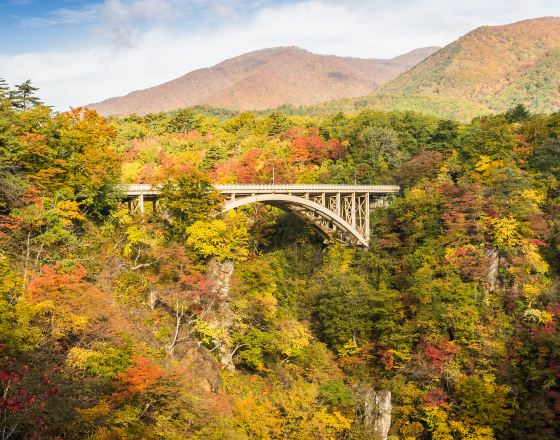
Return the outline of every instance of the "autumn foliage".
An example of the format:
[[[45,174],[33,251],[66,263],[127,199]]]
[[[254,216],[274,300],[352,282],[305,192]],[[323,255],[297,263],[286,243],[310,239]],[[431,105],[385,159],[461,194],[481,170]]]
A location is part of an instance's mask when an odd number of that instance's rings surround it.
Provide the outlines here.
[[[0,98],[0,438],[83,439],[355,439],[376,437],[366,402],[373,390],[391,390],[391,439],[557,439],[560,431],[560,306],[557,277],[560,272],[559,115],[534,115],[517,108],[506,114],[481,117],[465,124],[415,113],[370,111],[314,117],[243,113],[226,120],[189,110],[108,120],[85,108],[58,115],[37,103],[20,107]],[[402,192],[371,210],[371,242],[368,249],[327,243],[303,219],[272,206],[249,206],[221,215],[223,201],[213,183],[258,183],[401,184]],[[157,205],[147,200],[143,216],[123,204],[119,183],[146,182],[161,185],[162,196]]]

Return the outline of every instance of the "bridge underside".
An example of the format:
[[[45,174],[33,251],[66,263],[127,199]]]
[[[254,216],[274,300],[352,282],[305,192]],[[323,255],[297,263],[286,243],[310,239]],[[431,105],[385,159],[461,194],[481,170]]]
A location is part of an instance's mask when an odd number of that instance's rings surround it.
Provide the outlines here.
[[[315,213],[314,211],[295,205],[269,202],[268,204],[291,214],[295,216],[307,224],[310,224],[319,234],[323,238],[325,243],[339,242],[347,244],[363,245],[368,246],[361,239],[352,234],[346,233],[344,229],[337,225],[331,220]]]
[[[360,194],[351,193],[347,194],[333,193],[307,194],[279,194],[275,193],[255,194],[245,194],[224,194],[226,201],[224,212],[249,204],[262,203],[276,207],[291,213],[315,227],[328,242],[340,242],[351,245],[368,246],[370,237],[369,226],[370,199],[368,193]]]
[[[224,208],[224,212],[249,204],[260,203],[271,205],[294,214],[301,219],[314,226],[328,242],[338,241],[347,244],[368,246],[369,242],[369,234],[365,224],[365,211],[359,216],[362,227],[358,229],[334,211],[332,211],[316,201],[311,200],[296,196],[283,194],[262,194],[258,195],[249,195],[242,197],[228,200]],[[369,218],[367,222],[369,227]]]

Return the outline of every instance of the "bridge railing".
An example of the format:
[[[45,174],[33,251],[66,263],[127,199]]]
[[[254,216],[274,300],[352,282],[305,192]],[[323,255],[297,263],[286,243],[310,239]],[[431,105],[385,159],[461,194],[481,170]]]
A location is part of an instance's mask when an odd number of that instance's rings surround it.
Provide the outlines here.
[[[399,185],[349,185],[343,184],[339,185],[333,184],[225,184],[223,185],[215,185],[216,189],[223,193],[262,193],[275,192],[286,193],[290,192],[295,193],[306,193],[304,192],[317,193],[335,192],[346,193],[364,193],[387,194],[394,194],[400,191]],[[160,191],[159,185],[143,184],[130,184],[124,186],[124,190],[128,196],[145,195],[158,195]]]
[[[223,185],[214,185],[217,189],[223,192],[243,192],[247,191],[268,192],[315,192],[319,193],[324,192],[361,192],[384,193],[390,194],[399,192],[401,188],[397,185],[363,185],[331,184],[227,184]]]

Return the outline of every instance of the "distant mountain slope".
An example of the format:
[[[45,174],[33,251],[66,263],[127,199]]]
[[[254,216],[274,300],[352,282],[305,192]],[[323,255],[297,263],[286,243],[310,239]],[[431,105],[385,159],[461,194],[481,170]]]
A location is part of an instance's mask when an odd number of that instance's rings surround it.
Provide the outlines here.
[[[204,105],[239,110],[262,110],[276,107],[286,104],[307,105],[340,98],[350,98],[364,95],[397,76],[436,51],[435,47],[421,48],[389,60],[364,59],[319,55],[294,47],[282,47],[251,52],[225,61],[212,67],[196,70],[169,82],[150,88],[89,105],[103,114],[142,114],[198,105]]]
[[[318,106],[311,112],[329,112],[335,110],[345,110],[350,111],[362,108],[407,109],[429,112],[438,115],[466,120],[483,113],[504,111],[516,104],[523,103],[534,112],[551,112],[560,110],[560,17],[544,17],[502,26],[486,26],[476,29],[440,50],[398,77],[367,96],[357,99],[326,103]]]

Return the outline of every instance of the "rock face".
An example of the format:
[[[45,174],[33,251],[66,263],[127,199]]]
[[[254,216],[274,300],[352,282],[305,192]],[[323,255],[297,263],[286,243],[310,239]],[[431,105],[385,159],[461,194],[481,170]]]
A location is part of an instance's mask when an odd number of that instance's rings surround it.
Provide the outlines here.
[[[130,93],[125,96],[112,98],[88,106],[105,115],[126,115],[132,113],[143,114],[199,105],[207,105],[235,110],[263,110],[287,104],[298,105],[313,104],[334,99],[356,97],[364,95],[397,76],[424,59],[438,48],[432,47],[418,49],[391,59],[364,59],[315,54],[296,47],[280,47],[250,52],[222,62],[212,67],[196,70],[163,84]]]
[[[496,290],[498,283],[499,267],[500,261],[498,251],[496,248],[486,249],[486,255],[489,260],[489,265],[487,277],[487,286],[488,290],[492,292],[492,291]]]
[[[219,393],[222,387],[222,380],[219,373],[220,369],[220,363],[213,357],[211,353],[205,350],[195,349],[191,349],[185,356],[182,361],[190,371],[197,372],[193,376],[193,386],[198,387],[206,393]]]
[[[372,434],[374,439],[383,440],[387,440],[389,431],[391,424],[391,413],[392,409],[391,396],[391,392],[387,390],[382,390],[376,391],[370,387],[363,390],[364,401],[363,405],[364,413],[364,423]]]
[[[212,284],[212,293],[218,296],[220,300],[220,307],[227,307],[228,303],[231,281],[234,269],[234,262],[231,260],[227,260],[223,262],[220,262],[216,260],[211,260],[207,269],[207,278]]]
[[[212,294],[218,298],[219,302],[217,319],[210,325],[217,330],[215,334],[223,336],[214,338],[214,344],[216,345],[222,367],[229,370],[234,370],[234,366],[232,360],[237,348],[232,346],[231,342],[227,336],[229,334],[229,330],[232,320],[232,315],[229,306],[229,297],[231,285],[231,280],[234,269],[234,263],[231,259],[221,262],[213,260],[208,264],[207,278],[212,284]]]

